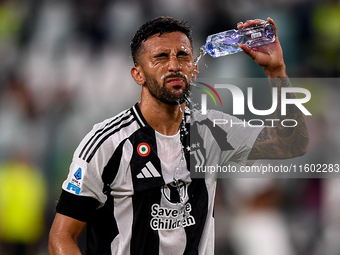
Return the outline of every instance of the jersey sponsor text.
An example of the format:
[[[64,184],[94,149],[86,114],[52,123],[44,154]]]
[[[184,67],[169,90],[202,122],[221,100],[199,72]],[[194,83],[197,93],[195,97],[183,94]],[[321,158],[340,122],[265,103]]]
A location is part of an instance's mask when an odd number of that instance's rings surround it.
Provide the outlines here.
[[[151,208],[152,210],[151,214],[153,217],[150,222],[150,225],[153,230],[168,230],[177,229],[177,228],[190,226],[195,224],[195,219],[190,213],[192,209],[190,203],[186,203],[184,207],[180,209],[174,209],[162,207],[157,204],[153,204]]]

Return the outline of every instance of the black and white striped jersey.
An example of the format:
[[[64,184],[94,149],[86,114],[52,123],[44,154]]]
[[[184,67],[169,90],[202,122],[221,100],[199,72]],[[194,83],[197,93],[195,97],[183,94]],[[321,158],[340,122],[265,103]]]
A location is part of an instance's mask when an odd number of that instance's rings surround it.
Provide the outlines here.
[[[177,135],[165,136],[152,129],[146,122],[136,104],[131,108],[94,126],[92,130],[85,137],[75,151],[68,176],[62,185],[63,189],[56,212],[87,222],[87,240],[86,255],[123,254],[205,254],[209,255],[214,253],[214,224],[213,211],[216,182],[215,178],[191,178],[189,168],[190,160],[203,159],[206,164],[217,162],[224,165],[229,159],[244,165],[249,153],[261,129],[236,126],[213,127],[211,119],[216,118],[233,119],[229,115],[211,110],[207,115],[200,115],[197,111],[185,112],[185,128],[181,128]],[[216,140],[216,134],[222,134],[225,139],[225,146],[221,139]],[[186,130],[195,135],[193,140]],[[178,181],[176,186],[174,182],[175,173]]]

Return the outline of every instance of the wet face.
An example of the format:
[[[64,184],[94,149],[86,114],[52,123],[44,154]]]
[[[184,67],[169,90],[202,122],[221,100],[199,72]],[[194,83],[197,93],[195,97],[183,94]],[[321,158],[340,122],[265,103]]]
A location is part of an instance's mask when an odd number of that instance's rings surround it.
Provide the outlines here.
[[[189,92],[189,83],[193,73],[193,57],[192,48],[189,40],[186,35],[180,32],[172,32],[170,33],[166,33],[160,36],[157,34],[147,39],[147,41],[143,42],[139,57],[139,64],[144,76],[143,84],[140,85],[146,86],[151,95],[155,98],[167,104],[174,105],[179,103],[183,103]]]

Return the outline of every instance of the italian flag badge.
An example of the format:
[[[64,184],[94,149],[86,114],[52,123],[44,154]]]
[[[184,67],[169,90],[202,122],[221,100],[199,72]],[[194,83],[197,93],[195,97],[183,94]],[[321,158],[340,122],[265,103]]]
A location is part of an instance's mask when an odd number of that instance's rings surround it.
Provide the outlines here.
[[[149,155],[150,151],[150,146],[146,143],[140,143],[137,147],[137,151],[139,155],[144,157]]]

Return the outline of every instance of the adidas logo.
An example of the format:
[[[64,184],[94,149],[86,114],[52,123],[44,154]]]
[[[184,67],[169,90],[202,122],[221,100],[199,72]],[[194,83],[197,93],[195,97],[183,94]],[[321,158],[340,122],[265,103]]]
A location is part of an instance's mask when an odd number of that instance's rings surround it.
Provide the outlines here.
[[[141,171],[137,176],[137,178],[141,179],[143,178],[160,177],[161,175],[159,173],[150,161],[149,161],[144,168],[143,167]]]

